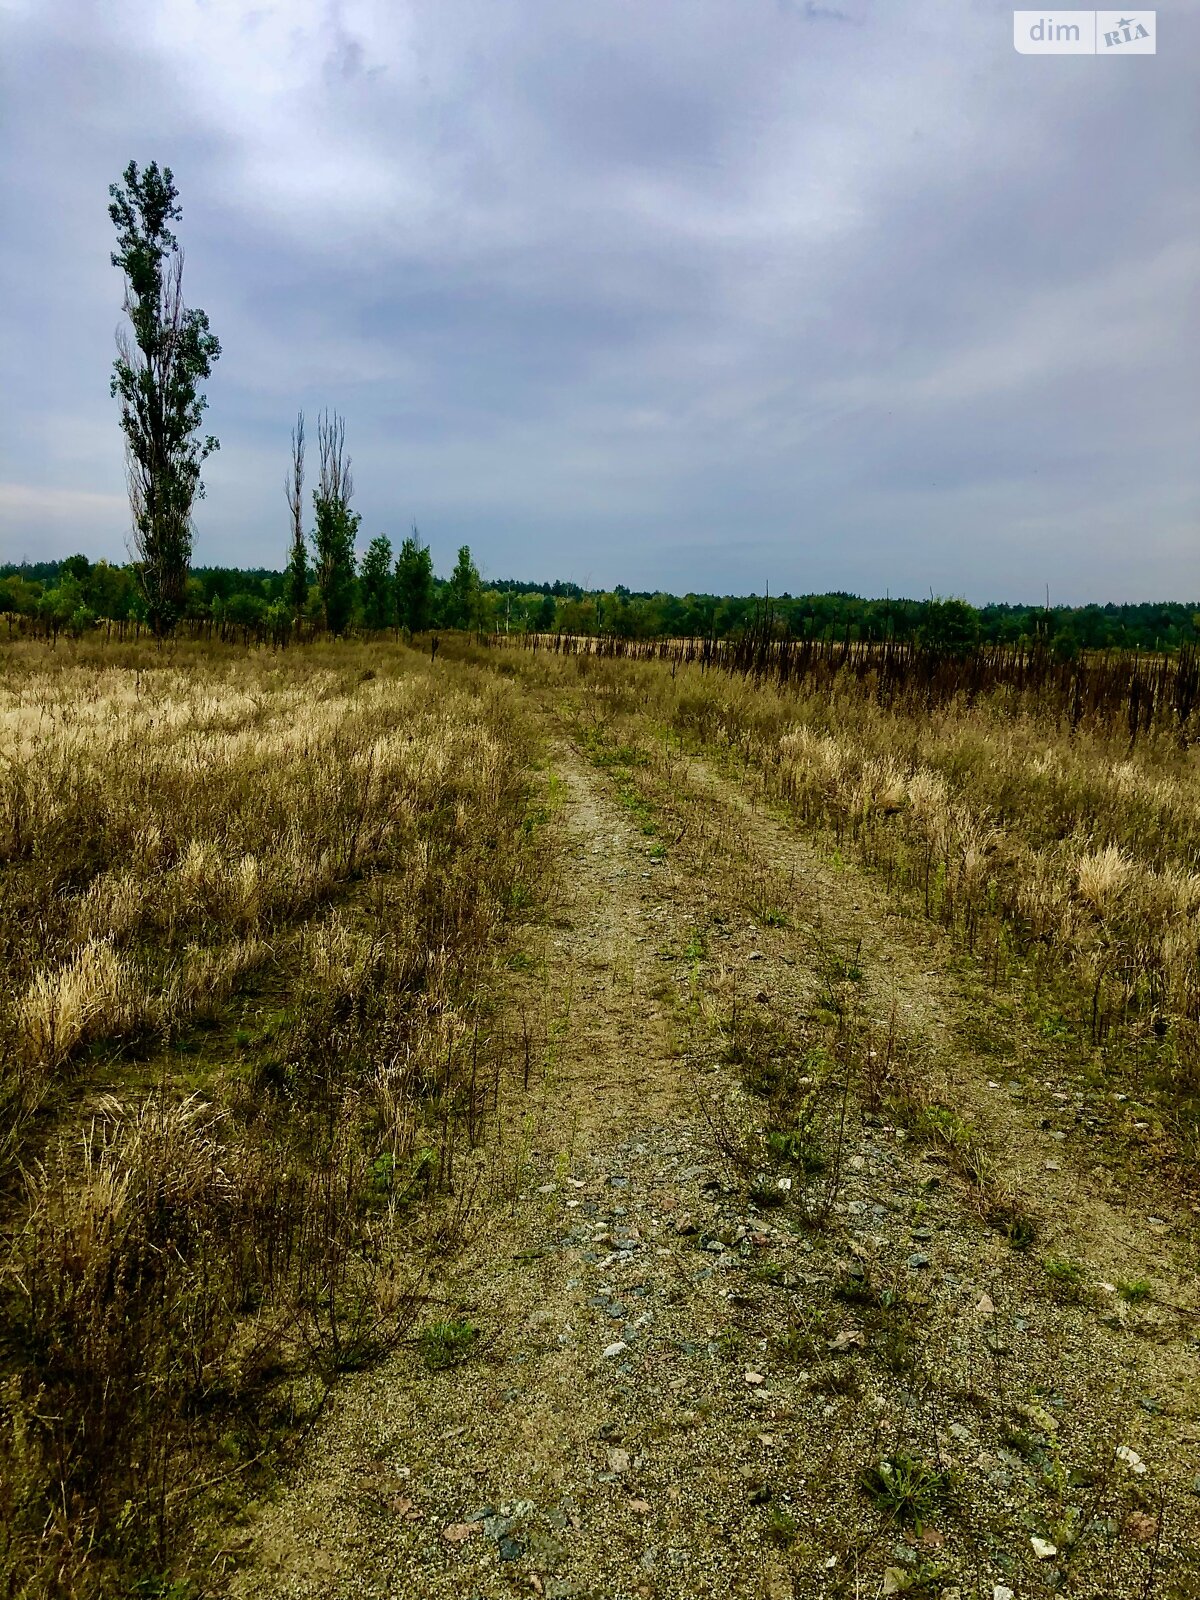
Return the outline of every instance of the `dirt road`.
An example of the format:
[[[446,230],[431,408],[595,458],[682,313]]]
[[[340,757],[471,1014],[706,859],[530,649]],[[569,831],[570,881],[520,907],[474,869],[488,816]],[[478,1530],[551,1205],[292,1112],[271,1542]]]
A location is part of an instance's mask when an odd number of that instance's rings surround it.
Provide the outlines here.
[[[540,963],[522,994],[546,1045],[541,1069],[508,1085],[477,1234],[436,1292],[443,1308],[483,1331],[470,1359],[445,1371],[427,1371],[417,1345],[340,1385],[288,1488],[225,1544],[238,1558],[228,1591],[248,1597],[734,1596],[946,1594],[1198,1595],[1200,1432],[1196,1409],[1194,1296],[1172,1228],[1108,1203],[1054,1128],[1054,1089],[1008,1082],[1001,1052],[974,1055],[964,1041],[983,1004],[935,939],[890,919],[880,891],[753,807],[730,783],[697,764],[680,771],[671,807],[694,824],[651,839],[598,766],[561,741],[563,905],[527,946]],[[748,1170],[730,1158],[729,1128],[750,1124],[757,1111],[710,1020],[730,1003],[781,1023],[813,1013],[834,928],[839,948],[860,951],[855,1000],[872,1027],[895,1015],[924,1049],[930,1083],[984,1127],[1045,1229],[1035,1249],[1017,1252],[982,1216],[938,1151],[847,1096],[827,1135],[832,1153],[813,1175],[784,1158]],[[745,909],[750,879],[790,912],[773,925]],[[1081,1265],[1078,1283],[1046,1272],[1046,1252]],[[1103,1286],[1152,1278],[1149,1301]]]

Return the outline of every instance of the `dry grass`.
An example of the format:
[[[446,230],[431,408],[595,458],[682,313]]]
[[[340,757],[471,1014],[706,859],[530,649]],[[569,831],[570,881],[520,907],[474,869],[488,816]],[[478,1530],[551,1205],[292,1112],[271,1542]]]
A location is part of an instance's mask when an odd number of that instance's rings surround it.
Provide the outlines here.
[[[522,672],[570,687],[584,722],[611,721],[616,730],[646,718],[665,738],[692,742],[719,754],[801,821],[829,829],[838,848],[851,848],[912,904],[959,936],[995,973],[1031,977],[1083,1044],[1154,1067],[1150,1078],[1188,1097],[1200,1088],[1200,756],[1174,733],[1143,736],[1133,749],[1122,734],[1068,727],[1055,707],[1017,706],[1000,693],[916,709],[881,705],[866,682],[759,684],[684,664],[669,672],[657,663],[540,655],[519,657]]]
[[[331,1376],[388,1348],[407,1330],[429,1253],[450,1245],[472,1191],[459,1147],[472,1141],[499,1062],[488,1024],[505,920],[538,897],[544,856],[530,816],[532,740],[515,692],[469,665],[441,660],[435,673],[403,647],[314,649],[279,655],[186,647],[63,654],[25,645],[7,652],[0,667],[0,1095],[5,1113],[6,1257],[0,1277],[0,1589],[24,1595],[123,1593],[170,1578],[201,1498],[242,1497],[320,1402]]]

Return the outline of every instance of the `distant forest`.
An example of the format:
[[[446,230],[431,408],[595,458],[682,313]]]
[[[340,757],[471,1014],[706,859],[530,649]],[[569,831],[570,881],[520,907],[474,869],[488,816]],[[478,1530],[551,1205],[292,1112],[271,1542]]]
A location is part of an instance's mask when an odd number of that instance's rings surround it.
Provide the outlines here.
[[[763,597],[611,590],[586,590],[574,583],[482,579],[465,546],[449,579],[437,578],[425,561],[425,593],[414,602],[411,577],[386,559],[376,540],[374,565],[364,559],[356,576],[349,625],[354,630],[459,628],[479,631],[608,634],[632,638],[736,635],[761,622],[768,602],[773,632],[795,639],[907,640],[963,648],[976,643],[1045,644],[1066,655],[1082,649],[1131,648],[1170,650],[1200,640],[1200,606],[1175,602],[1046,607],[998,602],[977,607],[955,599],[869,599],[843,592]],[[74,556],[62,561],[0,565],[0,612],[13,626],[81,635],[104,621],[144,621],[144,603],[135,568]],[[188,577],[185,618],[283,639],[297,624],[319,631],[323,622],[321,594],[314,582],[301,617],[296,618],[285,572],[256,568],[196,567]]]

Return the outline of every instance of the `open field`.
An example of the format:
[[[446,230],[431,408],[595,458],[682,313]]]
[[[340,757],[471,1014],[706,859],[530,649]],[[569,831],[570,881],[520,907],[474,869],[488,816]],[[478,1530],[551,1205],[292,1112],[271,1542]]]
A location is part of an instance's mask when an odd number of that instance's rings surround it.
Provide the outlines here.
[[[1200,1076],[1200,806],[1194,749],[1170,729],[1069,725],[1055,707],[978,694],[924,706],[853,678],[767,683],[691,664],[480,647],[447,638],[436,660],[397,644],[287,649],[18,644],[0,656],[0,885],[4,1255],[0,1572],[12,1595],[567,1596],[1200,1596],[1196,1119]]]

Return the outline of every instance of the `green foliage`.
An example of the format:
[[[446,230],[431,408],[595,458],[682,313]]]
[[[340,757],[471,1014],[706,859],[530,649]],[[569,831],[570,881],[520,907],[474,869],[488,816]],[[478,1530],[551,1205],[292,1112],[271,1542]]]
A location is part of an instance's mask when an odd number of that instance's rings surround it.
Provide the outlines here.
[[[949,1487],[948,1475],[901,1451],[897,1451],[864,1469],[860,1476],[860,1485],[877,1507],[901,1525],[912,1525],[919,1532],[945,1498]]]
[[[368,629],[377,631],[387,628],[391,623],[393,611],[392,582],[392,550],[390,542],[383,534],[371,541],[363,561],[360,576],[360,585],[364,624]]]
[[[316,553],[316,570],[325,624],[332,634],[344,633],[350,620],[354,600],[355,545],[360,517],[338,501],[314,495],[315,525],[313,540]]]
[[[404,540],[396,563],[394,586],[396,624],[410,635],[424,631],[430,626],[433,614],[434,582],[431,554],[428,547],[422,543],[415,525],[412,534]]]
[[[213,436],[198,437],[207,402],[199,387],[221,352],[204,311],[185,307],[182,292],[183,257],[169,224],[182,216],[172,172],[152,162],[142,172],[132,160],[124,172],[124,185],[111,185],[109,215],[117,231],[118,247],[110,259],[125,275],[124,309],[132,327],[132,338],[121,332],[110,388],[120,403],[120,421],[125,437],[134,538],[139,557],[138,574],[152,628],[160,635],[170,631],[183,611],[192,540],[191,512],[194,500],[203,496],[202,463],[219,444]]]
[[[313,539],[316,556],[316,575],[326,627],[333,634],[343,634],[348,627],[354,603],[355,547],[360,519],[349,504],[353,488],[349,460],[344,451],[344,420],[335,413],[331,417],[326,411],[318,420],[318,444],[320,456],[320,480],[314,495],[315,525]]]
[[[480,615],[480,576],[468,546],[464,545],[458,549],[456,565],[443,596],[443,623],[449,627],[467,629],[477,627]]]
[[[460,1364],[469,1355],[479,1339],[480,1330],[467,1319],[449,1319],[432,1322],[421,1331],[418,1343],[425,1366],[431,1371],[443,1370]]]
[[[1084,1285],[1085,1275],[1082,1264],[1068,1257],[1052,1255],[1046,1257],[1043,1262],[1044,1269],[1054,1291],[1061,1297],[1067,1299],[1078,1298]]]
[[[1137,1280],[1119,1281],[1116,1287],[1120,1298],[1129,1304],[1140,1304],[1152,1299],[1153,1291],[1152,1285],[1146,1278]]]
[[[1027,1251],[1037,1240],[1037,1224],[1017,1201],[1009,1200],[996,1205],[989,1216],[989,1221],[1016,1251]]]
[[[925,607],[919,631],[920,642],[928,647],[953,654],[965,653],[979,643],[980,623],[978,612],[963,599],[945,599],[932,599]]]
[[[452,581],[435,577],[429,552],[414,529],[395,561],[393,587],[395,624],[417,634],[435,623],[486,626],[494,615],[507,633],[568,631],[615,633],[620,638],[650,638],[668,633],[726,637],[740,633],[753,619],[755,601],[738,597],[633,594],[624,589],[588,596],[576,585],[559,582],[537,586],[503,579],[483,585],[473,562]],[[1175,650],[1200,639],[1195,607],[1172,603],[1055,608],[989,605],[977,610],[980,645],[1049,643],[1057,650],[1067,640],[1083,651],[1114,646]],[[783,637],[841,640],[920,639],[930,608],[953,604],[939,601],[865,600],[848,594],[772,599],[773,628]],[[81,584],[84,602],[99,618],[125,619],[139,609],[134,570],[97,563],[87,572],[86,558],[0,567],[0,613],[37,617],[39,596],[71,577]],[[286,594],[294,615],[323,616],[323,604],[311,605],[309,588],[314,576],[304,557],[303,531],[298,564],[294,534],[286,570],[194,568],[204,593],[188,589],[183,614],[195,618],[215,615],[212,601],[245,591],[272,603]],[[779,908],[766,904],[755,908],[767,926],[778,925]],[[935,612],[930,638],[949,634],[944,613]]]
[[[779,1507],[772,1507],[767,1515],[766,1534],[769,1541],[782,1548],[790,1546],[798,1536],[798,1525],[794,1516]]]

